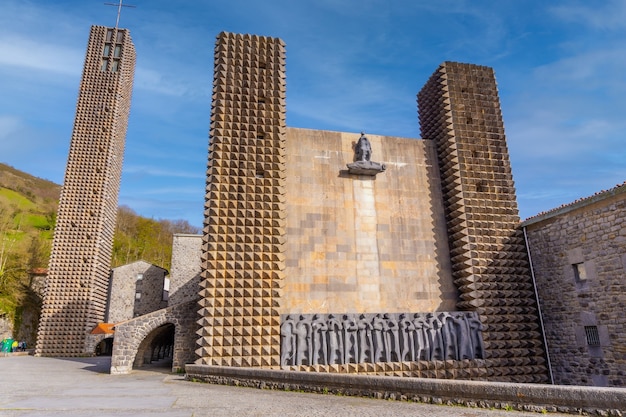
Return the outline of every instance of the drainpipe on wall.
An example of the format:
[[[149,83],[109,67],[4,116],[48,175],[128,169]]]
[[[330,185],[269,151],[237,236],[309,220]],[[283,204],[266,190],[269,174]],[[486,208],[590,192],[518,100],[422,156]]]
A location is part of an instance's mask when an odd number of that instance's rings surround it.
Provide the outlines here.
[[[546,356],[549,374],[551,384],[554,385],[554,380],[547,341],[543,319],[536,282],[530,248],[529,246],[526,228],[526,226],[522,226],[524,236],[525,244],[527,251],[529,262],[531,275],[534,289],[537,306],[537,309],[539,318],[543,341],[545,353]]]

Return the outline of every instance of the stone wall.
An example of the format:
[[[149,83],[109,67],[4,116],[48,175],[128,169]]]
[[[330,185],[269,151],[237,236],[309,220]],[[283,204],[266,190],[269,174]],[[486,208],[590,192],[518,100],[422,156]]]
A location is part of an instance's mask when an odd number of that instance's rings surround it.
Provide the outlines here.
[[[386,164],[386,170],[375,177],[349,174],[345,165],[354,161],[354,146],[360,134],[287,128],[287,192],[286,196],[287,240],[285,285],[281,303],[281,313],[330,313],[426,312],[456,309],[457,292],[452,279],[434,142],[366,134],[372,146],[371,160]]]
[[[174,305],[197,299],[198,295],[201,269],[201,251],[202,235],[180,234],[175,234],[173,238],[172,255],[170,275],[170,284],[168,305]]]
[[[138,261],[115,268],[111,272],[109,292],[109,302],[105,321],[109,323],[117,323],[167,307],[167,301],[163,299],[164,283],[166,270],[143,261]]]
[[[594,385],[599,386],[626,386],[626,319],[624,314],[626,305],[626,187],[622,186],[576,203],[530,219],[525,222],[529,245],[529,249],[535,273],[554,379],[556,384]]]

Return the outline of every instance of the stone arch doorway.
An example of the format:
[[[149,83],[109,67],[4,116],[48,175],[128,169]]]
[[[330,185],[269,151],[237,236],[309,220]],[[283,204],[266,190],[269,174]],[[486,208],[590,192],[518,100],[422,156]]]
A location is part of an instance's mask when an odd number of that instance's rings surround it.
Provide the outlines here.
[[[95,348],[95,352],[94,352],[96,356],[110,356],[112,355],[113,345],[114,340],[113,337],[107,337],[102,340],[97,344]]]
[[[193,300],[150,313],[115,325],[115,338],[110,370],[111,374],[125,374],[131,372],[133,368],[138,368],[155,361],[161,361],[165,367],[168,363],[171,370],[175,372],[184,369],[184,365],[195,360],[195,345],[198,327],[197,321],[197,302]]]
[[[150,332],[139,344],[133,365],[133,368],[139,368],[149,364],[157,364],[161,367],[171,368],[172,364],[175,333],[175,325],[170,323],[165,323]]]

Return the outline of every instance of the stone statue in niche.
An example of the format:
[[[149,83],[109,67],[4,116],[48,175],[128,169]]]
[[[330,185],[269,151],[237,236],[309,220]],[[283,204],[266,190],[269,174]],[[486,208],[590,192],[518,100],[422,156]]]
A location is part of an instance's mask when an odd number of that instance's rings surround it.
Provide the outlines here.
[[[320,365],[333,365],[353,363],[364,363],[478,359],[483,358],[484,348],[481,334],[483,327],[477,314],[473,312],[440,312],[438,313],[423,313],[341,314],[299,314],[297,320],[290,315],[283,316],[280,329],[281,339],[281,366]]]
[[[355,154],[354,155],[354,163],[347,164],[349,174],[374,176],[379,173],[385,171],[386,165],[371,161],[372,148],[369,141],[363,132],[354,147]]]

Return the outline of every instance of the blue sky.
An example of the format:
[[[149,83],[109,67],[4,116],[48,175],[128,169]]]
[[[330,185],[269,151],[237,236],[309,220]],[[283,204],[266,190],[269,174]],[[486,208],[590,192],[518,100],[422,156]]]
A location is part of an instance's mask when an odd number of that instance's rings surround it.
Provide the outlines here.
[[[467,0],[267,0],[263,1],[241,0],[127,0],[137,7],[123,10],[119,26],[130,29],[137,52],[137,66],[119,202],[150,218],[186,219],[199,227],[202,221],[214,40],[220,30],[280,37],[287,43],[287,126],[420,138],[415,95],[441,62],[448,60],[491,66],[496,70],[505,126],[522,219],[626,181],[626,1],[528,0],[504,1]],[[58,183],[62,183],[90,24],[114,26],[117,9],[95,0],[3,0],[0,9],[0,161]]]

